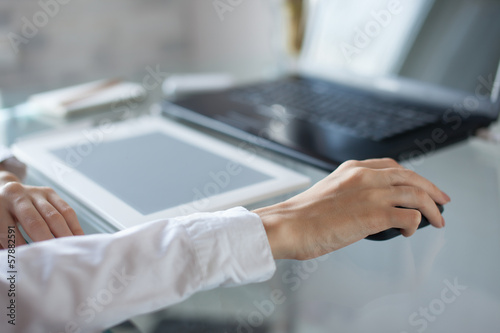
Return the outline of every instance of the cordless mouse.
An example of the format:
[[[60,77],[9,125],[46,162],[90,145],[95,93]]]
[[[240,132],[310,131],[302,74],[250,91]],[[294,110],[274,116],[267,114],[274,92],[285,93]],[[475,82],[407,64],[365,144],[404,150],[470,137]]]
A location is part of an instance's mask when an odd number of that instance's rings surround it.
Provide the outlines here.
[[[366,239],[377,241],[381,241],[390,239],[395,237],[401,235],[401,232],[399,228],[392,228],[385,230],[375,234],[369,235],[371,236],[366,237]],[[418,227],[418,229],[428,226],[430,224],[426,217],[422,215],[422,219]],[[444,209],[443,205],[437,204],[438,210],[439,208],[440,213],[443,213]],[[397,207],[400,208],[405,208],[403,207]]]

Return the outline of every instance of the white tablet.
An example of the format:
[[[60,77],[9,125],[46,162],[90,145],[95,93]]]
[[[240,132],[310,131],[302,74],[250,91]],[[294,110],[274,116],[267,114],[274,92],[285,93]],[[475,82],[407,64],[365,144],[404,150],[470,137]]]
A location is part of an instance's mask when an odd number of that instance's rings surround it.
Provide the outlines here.
[[[19,142],[12,148],[17,157],[42,173],[96,213],[119,229],[123,229],[156,219],[185,215],[200,211],[215,211],[262,200],[307,186],[309,178],[261,158],[250,152],[220,141],[162,117],[149,116],[116,123],[106,123],[96,127],[53,133]]]

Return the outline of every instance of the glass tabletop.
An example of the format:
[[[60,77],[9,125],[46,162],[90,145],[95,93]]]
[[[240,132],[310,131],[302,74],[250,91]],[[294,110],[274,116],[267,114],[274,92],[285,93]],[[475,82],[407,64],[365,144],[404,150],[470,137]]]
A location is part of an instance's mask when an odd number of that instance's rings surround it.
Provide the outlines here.
[[[410,238],[398,237],[386,242],[361,241],[321,258],[307,261],[277,260],[277,270],[272,279],[262,283],[230,288],[222,288],[198,293],[181,303],[156,312],[137,316],[107,332],[225,332],[230,333],[333,332],[458,332],[476,330],[483,332],[496,332],[500,326],[500,288],[498,282],[500,278],[500,205],[499,187],[500,181],[500,154],[497,146],[477,139],[471,139],[428,156],[414,169],[446,190],[453,199],[443,212],[448,224],[445,229],[424,228]],[[11,144],[17,139],[47,130],[62,128],[70,123],[92,124],[103,117],[111,117],[117,121],[125,115],[100,114],[71,120],[50,119],[40,116],[25,106],[0,111],[1,143]],[[59,194],[74,208],[86,233],[115,231],[82,205],[64,193]],[[313,183],[325,176],[325,172],[257,147],[258,154],[309,176]],[[247,206],[251,209],[286,199],[290,194]],[[50,185],[42,178],[32,174],[27,182],[43,185]],[[158,106],[154,103],[136,114],[158,112]],[[238,144],[237,140],[203,130],[230,143]]]

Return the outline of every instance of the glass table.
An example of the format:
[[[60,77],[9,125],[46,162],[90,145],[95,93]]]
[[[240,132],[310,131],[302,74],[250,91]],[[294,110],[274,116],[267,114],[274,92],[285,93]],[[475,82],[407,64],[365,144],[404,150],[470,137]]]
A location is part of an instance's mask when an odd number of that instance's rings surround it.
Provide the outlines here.
[[[160,311],[135,317],[108,332],[226,332],[230,333],[333,332],[477,332],[498,332],[500,307],[500,223],[500,146],[474,138],[435,153],[412,165],[407,165],[434,182],[451,195],[452,201],[445,209],[446,228],[439,230],[430,227],[420,230],[411,238],[398,237],[386,242],[362,241],[320,258],[303,262],[284,260],[277,261],[277,271],[272,279],[263,283],[231,288],[221,288],[196,294],[183,302]],[[71,120],[59,120],[42,117],[25,105],[0,111],[1,144],[11,144],[17,139],[42,131],[61,128],[72,122],[92,124],[102,117],[115,117],[118,122],[124,115],[102,114]],[[62,192],[61,196],[75,209],[84,229],[88,233],[116,231],[79,203]],[[314,183],[324,177],[326,172],[257,147],[258,154],[309,176]],[[127,117],[158,111],[158,104],[153,103]],[[35,184],[52,185],[43,178],[30,172],[28,182]],[[251,205],[249,209],[286,199],[291,194]],[[237,140],[198,128],[231,143],[238,144]]]

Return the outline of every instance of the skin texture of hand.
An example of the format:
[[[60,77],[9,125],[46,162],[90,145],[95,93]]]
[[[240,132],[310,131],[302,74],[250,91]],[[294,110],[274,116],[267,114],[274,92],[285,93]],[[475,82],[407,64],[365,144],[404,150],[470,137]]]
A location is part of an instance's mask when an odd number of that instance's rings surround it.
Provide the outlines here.
[[[284,202],[253,211],[262,218],[275,259],[290,259],[305,260],[317,257],[339,249],[371,235],[390,228],[400,228],[403,235],[409,237],[415,232],[421,220],[422,214],[426,216],[431,224],[438,228],[444,227],[445,223],[435,203],[444,204],[449,202],[450,198],[429,181],[414,172],[404,168],[392,159],[375,159],[362,161],[349,161],[344,163],[331,174],[306,191]],[[396,208],[399,206],[413,209]]]
[[[83,231],[79,223],[75,213],[66,202],[61,199],[51,188],[43,187],[38,187],[23,185],[16,176],[9,172],[4,171],[0,169],[0,248],[8,248],[7,234],[9,226],[14,226],[16,234],[16,246],[26,244],[17,226],[18,222],[21,225],[30,238],[34,241],[39,241],[51,239],[55,237],[60,237],[76,235],[83,235]]]

